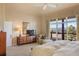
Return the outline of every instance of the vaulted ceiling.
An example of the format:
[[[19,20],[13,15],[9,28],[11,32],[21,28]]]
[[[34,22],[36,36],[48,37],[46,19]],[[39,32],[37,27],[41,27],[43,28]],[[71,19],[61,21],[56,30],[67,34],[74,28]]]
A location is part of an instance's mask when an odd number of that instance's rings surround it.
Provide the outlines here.
[[[73,6],[77,5],[79,4],[77,4],[73,3],[75,4],[71,3],[56,3],[54,4],[58,6],[54,8],[52,7],[47,7],[46,10],[43,10],[41,6],[42,5],[44,4],[42,3],[35,3],[37,4],[33,3],[8,3],[10,4],[6,3],[5,6],[6,13],[9,15],[15,16],[19,15],[25,15],[26,16],[33,15],[37,16],[38,15],[42,15],[43,13],[47,14],[59,11],[59,10],[66,9]],[[55,3],[50,3],[53,4]],[[38,5],[39,5],[39,6],[38,7]],[[17,14],[18,15],[16,15],[16,14]]]

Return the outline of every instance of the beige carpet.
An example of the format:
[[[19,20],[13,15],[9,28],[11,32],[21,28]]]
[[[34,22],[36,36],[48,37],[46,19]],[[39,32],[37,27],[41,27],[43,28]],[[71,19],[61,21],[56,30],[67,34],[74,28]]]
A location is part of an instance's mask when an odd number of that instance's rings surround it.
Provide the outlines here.
[[[30,56],[31,54],[31,48],[37,46],[39,44],[35,43],[31,43],[33,44],[28,44],[17,46],[11,47],[7,47],[6,50],[6,55],[9,56]]]

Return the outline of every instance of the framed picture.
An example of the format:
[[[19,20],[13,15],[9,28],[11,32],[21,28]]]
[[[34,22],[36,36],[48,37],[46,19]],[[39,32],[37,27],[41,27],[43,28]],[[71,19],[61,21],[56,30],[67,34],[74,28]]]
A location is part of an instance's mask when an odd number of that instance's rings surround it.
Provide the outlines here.
[[[23,22],[22,27],[23,27],[22,30],[23,34],[26,34],[27,26],[28,26],[28,22]]]

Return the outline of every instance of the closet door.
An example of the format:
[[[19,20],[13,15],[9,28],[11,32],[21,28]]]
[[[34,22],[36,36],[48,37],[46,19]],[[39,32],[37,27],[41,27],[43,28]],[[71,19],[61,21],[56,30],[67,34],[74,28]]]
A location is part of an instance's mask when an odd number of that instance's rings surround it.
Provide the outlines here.
[[[4,32],[0,32],[0,56],[5,56],[6,54],[6,33]]]
[[[4,24],[4,32],[6,32],[6,47],[8,47],[12,46],[12,21],[5,21]]]

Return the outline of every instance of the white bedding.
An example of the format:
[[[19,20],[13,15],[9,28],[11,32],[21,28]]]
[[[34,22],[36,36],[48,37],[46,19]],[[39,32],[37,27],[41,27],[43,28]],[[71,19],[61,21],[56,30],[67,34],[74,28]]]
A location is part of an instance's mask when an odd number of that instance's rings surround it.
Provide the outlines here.
[[[53,56],[79,56],[79,47],[74,47],[76,48],[64,48],[57,51]]]
[[[34,56],[52,56],[50,55],[54,54],[55,50],[55,48],[51,46],[46,46],[42,45],[44,46],[40,46],[33,48],[31,55]]]
[[[74,55],[78,56],[79,54],[79,50],[78,52],[79,48],[79,41],[73,41],[61,40],[57,40],[59,41],[49,42],[48,42],[42,45],[37,46],[32,49],[32,51],[31,55],[34,56],[53,56],[51,55],[56,56],[76,56]]]
[[[52,41],[50,42],[49,40],[48,42],[42,45],[37,46],[32,49],[32,53],[31,54],[32,54],[32,56],[50,56],[53,55],[55,53],[55,51],[61,48],[64,46],[65,46],[68,41],[63,41],[61,42],[61,41]],[[62,43],[63,42],[63,43]]]
[[[52,56],[53,53],[54,55],[54,53],[59,46],[58,44],[53,44],[54,42],[50,40],[46,40],[43,42],[46,42],[42,45],[40,45],[33,48],[31,54],[33,56]]]
[[[52,56],[79,56],[79,41],[72,41],[69,43],[64,47],[56,51],[54,55]]]

